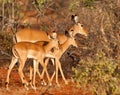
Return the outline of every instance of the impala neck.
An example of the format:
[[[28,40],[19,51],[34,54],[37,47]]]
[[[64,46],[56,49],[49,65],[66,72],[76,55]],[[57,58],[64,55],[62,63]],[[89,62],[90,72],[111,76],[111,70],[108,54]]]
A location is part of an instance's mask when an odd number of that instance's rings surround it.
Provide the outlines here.
[[[66,41],[65,43],[64,41],[64,43],[60,45],[60,48],[61,52],[60,53],[62,54],[67,50],[70,45],[72,45],[70,41],[71,41],[72,38],[68,38]]]

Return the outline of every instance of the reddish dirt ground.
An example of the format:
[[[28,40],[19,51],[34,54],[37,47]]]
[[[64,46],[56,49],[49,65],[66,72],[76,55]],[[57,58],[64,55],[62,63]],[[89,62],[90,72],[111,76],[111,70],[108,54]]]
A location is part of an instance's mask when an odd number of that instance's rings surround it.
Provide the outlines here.
[[[23,87],[19,76],[17,70],[17,66],[14,67],[11,73],[9,88],[11,90],[6,90],[5,86],[5,82],[7,74],[7,68],[9,65],[9,61],[3,60],[2,62],[0,59],[0,64],[3,64],[4,62],[4,65],[0,65],[0,95],[91,95],[87,92],[89,91],[84,90],[84,91],[76,87],[76,84],[71,81],[71,79],[68,79],[69,83],[68,85],[65,85],[63,79],[62,81],[61,77],[59,77],[60,87],[57,86],[55,82],[55,80],[53,80],[53,85],[51,87],[47,86],[41,86],[40,84],[40,80],[38,76],[36,76],[36,84],[37,88],[36,92],[35,90],[33,90],[30,86],[28,91]],[[29,73],[26,73],[25,71],[25,75],[28,80],[29,77]]]

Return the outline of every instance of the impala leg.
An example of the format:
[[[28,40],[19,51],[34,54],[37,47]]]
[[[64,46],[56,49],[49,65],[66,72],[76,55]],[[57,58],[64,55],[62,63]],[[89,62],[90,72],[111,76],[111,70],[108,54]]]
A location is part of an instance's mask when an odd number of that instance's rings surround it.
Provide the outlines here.
[[[52,84],[52,81],[55,75],[55,71],[54,71],[52,76],[51,77],[50,81],[51,81]],[[56,60],[52,59],[51,60],[53,64],[54,65],[55,65],[55,61]]]
[[[33,64],[36,64],[36,71],[40,78],[40,80],[42,80],[44,85],[46,85],[45,81],[41,78],[41,75],[39,71],[39,62],[36,62],[36,60],[33,60]],[[33,82],[33,77],[32,79],[33,75],[33,67],[30,66],[30,84],[33,89],[34,89]]]
[[[38,64],[39,62],[35,60],[34,59],[33,65],[34,69],[33,82],[33,89],[35,89],[36,91],[35,80],[36,74],[38,66]]]
[[[60,61],[56,60],[56,82],[58,86],[60,86],[58,80],[58,62]]]
[[[51,84],[55,75],[55,71],[54,70],[52,77],[51,75],[51,80],[50,78]]]
[[[34,67],[30,66],[30,84],[33,89],[33,78],[32,80],[33,74],[33,68]],[[33,65],[37,64],[36,65],[36,71],[38,74],[41,80],[41,75],[40,74],[38,66],[39,68],[38,64],[39,65],[36,61],[37,60],[33,60]]]
[[[41,76],[42,80],[44,76],[44,73],[46,73],[49,83],[51,86],[51,81],[48,73],[47,68],[46,69],[49,59],[48,57],[45,61],[46,62],[41,64],[43,68],[43,69]]]
[[[35,73],[34,78],[36,76],[35,72],[37,72],[40,78],[41,78],[41,77],[38,67],[39,64],[37,63],[40,63],[35,60],[33,60],[33,67],[31,66],[30,67],[30,84],[33,89],[35,89],[35,79],[32,79],[33,75],[33,69],[34,66],[34,75]],[[33,83],[33,81],[34,81],[34,82]]]
[[[65,77],[63,73],[60,61],[58,61],[58,66],[61,73],[63,79],[66,85],[67,83],[68,85],[68,82]]]
[[[26,61],[24,61],[20,59],[19,60],[20,64],[18,70],[18,72],[22,81],[23,86],[28,90],[28,86],[27,88],[28,82],[26,80],[22,70],[23,70],[25,62]]]
[[[29,83],[32,88],[33,88],[32,80],[33,72],[33,68],[34,67],[30,66],[30,78]]]
[[[9,79],[11,71],[14,66],[18,60],[18,59],[13,56],[12,55],[12,59],[10,64],[8,70],[6,81],[5,85],[8,91],[8,89]]]
[[[41,82],[42,80],[42,85],[47,85],[45,81],[41,76],[41,75],[39,71],[39,67],[37,65],[37,69],[36,70],[38,75],[39,75]],[[39,66],[39,63],[38,64]]]
[[[42,80],[44,78],[45,70],[45,65],[41,64],[43,68],[41,76]]]
[[[41,75],[39,71],[39,62],[36,62],[37,67],[36,65],[36,71],[40,78],[41,80]]]
[[[49,74],[48,73],[47,68],[46,68],[48,64],[49,58],[45,60],[45,70],[47,77],[47,78],[49,82],[50,87],[52,85]]]
[[[39,70],[39,63],[39,62],[35,64],[37,64],[36,69],[36,71],[40,78],[41,81],[42,79],[43,84],[46,85],[46,83],[43,78],[42,78],[40,73]]]
[[[41,83],[42,85],[46,85],[46,83],[43,78],[44,77],[45,69],[44,71],[45,63],[44,65],[43,60],[39,60],[40,63],[43,68],[42,74],[40,76],[39,70],[38,68],[37,72],[40,77],[41,82],[42,81]]]

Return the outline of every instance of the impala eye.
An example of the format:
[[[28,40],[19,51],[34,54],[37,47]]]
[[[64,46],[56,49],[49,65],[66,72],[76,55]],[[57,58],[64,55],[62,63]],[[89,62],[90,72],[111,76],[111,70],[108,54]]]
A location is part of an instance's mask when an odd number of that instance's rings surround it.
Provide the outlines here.
[[[52,54],[54,52],[54,48],[52,48],[51,50]]]
[[[83,24],[81,24],[81,27],[83,27]]]
[[[73,31],[75,30],[70,30]]]

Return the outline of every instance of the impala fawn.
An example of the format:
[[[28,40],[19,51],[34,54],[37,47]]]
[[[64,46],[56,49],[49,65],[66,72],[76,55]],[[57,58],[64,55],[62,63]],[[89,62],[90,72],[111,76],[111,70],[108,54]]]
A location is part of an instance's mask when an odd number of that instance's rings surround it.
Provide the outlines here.
[[[71,44],[72,45],[76,47],[78,47],[78,46],[76,42],[74,37],[71,37],[69,34],[68,38],[66,35],[67,39],[64,43],[59,45],[59,50],[56,50],[56,48],[54,49],[54,53],[50,54],[53,55],[52,59],[54,58],[55,58],[55,63],[54,62],[53,59],[52,61],[54,65],[55,64],[56,64],[56,69],[51,78],[49,81],[50,85],[53,79],[55,74],[56,74],[56,81],[57,85],[59,85],[58,78],[58,68],[60,70],[62,77],[65,83],[65,84],[69,84],[68,83],[63,73],[60,61],[60,59],[63,54],[68,48]],[[43,78],[44,77],[45,69],[44,67],[41,77]],[[45,67],[46,67],[48,63],[47,64],[48,60],[47,60],[46,64],[45,62]],[[32,77],[32,75],[29,76]],[[31,70],[33,69],[29,69]],[[31,72],[33,71],[29,71]]]
[[[44,69],[45,67],[46,74],[47,72],[47,70],[45,66],[44,61],[43,61],[45,57],[50,57],[49,53],[52,48],[56,48],[59,49],[58,46],[58,40],[55,38],[57,38],[57,34],[55,33],[54,32],[54,37],[52,37],[52,38],[48,43],[48,44],[44,46],[43,43],[44,42],[39,41],[35,43],[27,42],[20,42],[15,44],[12,48],[12,52],[13,54],[10,66],[9,66],[6,82],[6,86],[8,90],[9,78],[10,74],[12,69],[17,61],[18,63],[19,61],[19,65],[18,72],[19,74],[23,84],[26,89],[29,89],[27,88],[28,82],[26,80],[22,70],[23,70],[23,68],[27,59],[28,58],[32,58],[34,61],[34,72],[33,83],[33,87],[36,88],[35,85],[35,77],[36,71],[39,71],[37,70],[36,69],[36,65],[39,66],[37,65],[40,61],[40,65],[41,64]],[[48,78],[49,80],[49,77]]]

